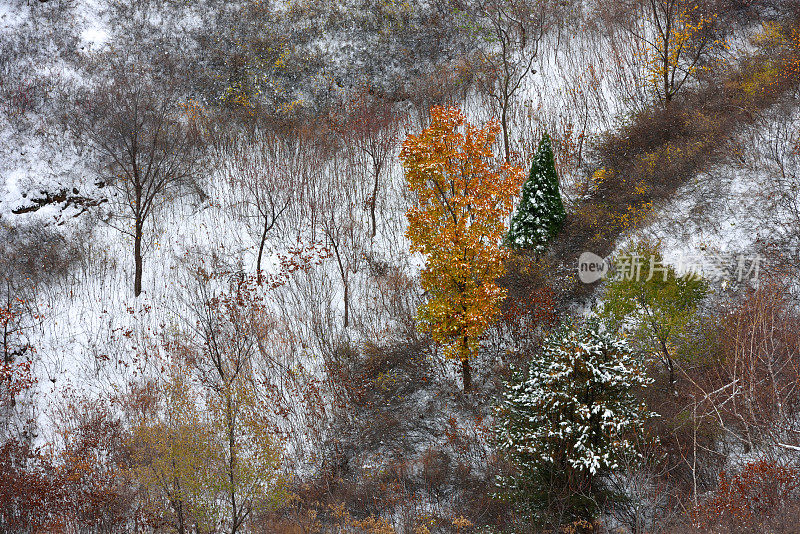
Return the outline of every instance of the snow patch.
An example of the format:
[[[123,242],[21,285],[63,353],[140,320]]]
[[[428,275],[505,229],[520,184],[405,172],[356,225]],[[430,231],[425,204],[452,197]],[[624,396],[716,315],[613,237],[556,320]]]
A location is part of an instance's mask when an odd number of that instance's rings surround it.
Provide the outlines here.
[[[109,39],[109,33],[103,29],[97,28],[88,28],[81,33],[81,43],[91,51],[95,52],[101,50],[108,41]]]

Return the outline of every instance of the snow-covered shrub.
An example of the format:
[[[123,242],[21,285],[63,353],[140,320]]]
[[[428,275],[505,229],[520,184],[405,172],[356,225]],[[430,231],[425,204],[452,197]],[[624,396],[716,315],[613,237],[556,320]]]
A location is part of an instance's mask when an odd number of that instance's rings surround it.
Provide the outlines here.
[[[502,494],[538,521],[592,519],[602,502],[611,496],[604,487],[603,476],[619,468],[619,459],[636,454],[631,437],[641,430],[648,413],[635,396],[635,390],[652,382],[644,374],[641,362],[632,354],[625,341],[613,337],[595,321],[581,326],[566,324],[545,339],[542,349],[532,358],[527,374],[520,374],[507,385],[502,404],[498,408],[496,435],[499,450],[513,467],[512,472],[497,479]]]

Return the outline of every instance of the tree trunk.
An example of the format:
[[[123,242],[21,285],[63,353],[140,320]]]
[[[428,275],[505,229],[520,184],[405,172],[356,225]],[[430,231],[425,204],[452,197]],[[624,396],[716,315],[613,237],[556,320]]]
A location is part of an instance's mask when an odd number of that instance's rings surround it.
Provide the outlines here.
[[[349,325],[349,295],[348,270],[346,269],[340,254],[339,246],[337,242],[329,237],[337,262],[344,290],[344,326],[346,329]]]
[[[471,371],[468,357],[462,357],[461,364],[462,362],[462,368],[463,388],[464,392],[472,390]]]
[[[5,365],[7,366],[11,363],[12,357],[9,348],[9,333],[8,324],[6,323],[3,330],[3,342],[4,356],[3,360]]]
[[[669,74],[671,65],[669,53],[671,44],[672,18],[669,13],[667,13],[666,20],[666,28],[664,34],[663,70],[664,69],[663,75],[664,93],[665,105],[669,104],[672,98],[672,94]]]
[[[665,360],[666,360],[669,372],[669,382],[673,395],[677,395],[676,382],[676,376],[674,363],[664,339],[659,337],[659,341]]]
[[[263,252],[265,245],[266,237],[270,227],[269,221],[266,217],[264,221],[264,226],[259,246],[256,268],[257,278],[257,284],[260,286],[262,283],[262,268],[261,270]]]
[[[348,282],[344,276],[343,278],[344,284],[344,326],[346,329],[349,325],[349,286]]]
[[[379,177],[380,169],[376,169],[374,178],[373,189],[370,204],[370,214],[371,218],[372,230],[371,236],[373,239],[376,235],[376,205],[377,195],[379,184]]]
[[[506,99],[503,104],[501,112],[501,125],[502,129],[504,146],[505,154],[505,161],[508,162],[510,161],[510,146],[508,129],[507,122],[507,112],[509,104],[508,100]]]
[[[672,98],[672,94],[669,79],[669,63],[664,64],[664,71],[663,82],[664,100],[667,105],[671,102]]]
[[[228,437],[229,457],[228,474],[230,486],[229,491],[229,496],[231,508],[231,534],[237,534],[240,521],[236,498],[236,466],[237,462],[236,453],[236,446],[234,432],[233,408],[230,396],[226,397],[226,407],[228,419]],[[232,392],[227,392],[228,396]]]
[[[467,337],[465,335],[462,339],[462,350],[461,359],[462,369],[463,389],[465,392],[471,390],[472,385],[471,378],[471,370],[469,362],[468,341]]]
[[[137,218],[135,225],[134,246],[135,274],[134,277],[134,296],[137,297],[142,293],[142,280],[143,268],[142,247],[143,222]]]
[[[672,390],[673,395],[677,395],[676,382],[675,370],[674,365],[672,358],[667,359],[669,370],[669,375],[670,387]]]
[[[10,343],[9,339],[8,322],[4,322],[3,343],[4,356],[3,361],[8,369],[12,360],[12,356],[8,344]],[[11,406],[15,408],[16,404],[15,397],[11,382],[11,376],[9,375],[7,379],[8,381],[8,389],[10,396]],[[10,305],[9,308],[10,311]]]
[[[176,459],[173,457],[171,462],[171,466],[173,471],[173,483],[176,489],[177,496],[177,501],[174,505],[177,517],[178,527],[178,534],[185,534],[186,529],[185,524],[185,518],[183,506],[183,493],[181,490],[181,486],[180,482],[175,474],[177,470]]]
[[[186,530],[185,523],[183,507],[182,501],[179,501],[177,506],[178,524],[178,534],[185,534]]]

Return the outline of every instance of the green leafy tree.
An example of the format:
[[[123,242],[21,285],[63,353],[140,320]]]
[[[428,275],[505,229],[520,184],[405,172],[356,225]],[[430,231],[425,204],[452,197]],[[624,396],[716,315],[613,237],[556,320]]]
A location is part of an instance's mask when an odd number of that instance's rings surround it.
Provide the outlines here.
[[[635,246],[619,255],[616,263],[625,267],[607,286],[602,314],[611,325],[628,334],[634,344],[662,361],[668,370],[670,388],[676,392],[676,358],[680,356],[681,348],[687,346],[689,335],[698,319],[698,306],[708,292],[708,283],[692,272],[679,277],[673,266],[665,265],[657,246],[644,243]]]
[[[512,248],[532,250],[537,253],[543,253],[547,245],[561,229],[566,215],[559,190],[559,182],[549,135],[545,133],[542,138],[531,168],[530,176],[523,186],[521,200],[516,212],[511,221],[510,228],[505,240],[506,244]]]
[[[641,430],[648,413],[644,405],[637,400],[635,391],[651,382],[644,374],[642,363],[630,350],[625,340],[612,336],[595,321],[581,326],[566,324],[545,339],[542,349],[532,359],[527,374],[520,373],[505,387],[504,400],[498,409],[496,436],[499,450],[513,467],[513,471],[497,480],[503,495],[542,525],[557,519],[592,521],[603,501],[613,496],[604,483],[604,477],[620,467],[620,459],[636,455],[632,438]]]

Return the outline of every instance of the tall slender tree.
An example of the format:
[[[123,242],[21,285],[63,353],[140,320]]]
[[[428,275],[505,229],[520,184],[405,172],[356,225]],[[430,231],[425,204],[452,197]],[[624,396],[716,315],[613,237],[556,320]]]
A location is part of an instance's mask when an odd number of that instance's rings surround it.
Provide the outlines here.
[[[253,516],[280,503],[285,496],[284,485],[280,472],[282,445],[266,407],[259,400],[259,383],[255,371],[256,358],[274,333],[274,322],[263,302],[263,294],[254,277],[221,273],[213,275],[198,269],[194,297],[189,303],[196,319],[190,332],[176,349],[186,357],[205,389],[204,403],[212,438],[220,447],[212,470],[219,495],[219,530],[234,534],[246,531]],[[230,290],[220,291],[218,284],[227,278]]]
[[[504,260],[509,252],[499,244],[506,229],[504,222],[511,211],[513,199],[518,194],[523,174],[521,169],[501,160],[491,151],[501,127],[494,120],[481,128],[468,123],[463,113],[455,108],[434,107],[431,111],[431,124],[418,135],[409,135],[403,144],[401,155],[409,188],[416,194],[417,204],[408,211],[409,227],[407,231],[412,251],[424,254],[427,260],[421,275],[422,286],[431,298],[419,311],[418,318],[422,327],[430,331],[435,340],[446,345],[446,357],[461,360],[464,389],[471,389],[470,357],[477,351],[480,337],[500,311],[499,306],[506,292],[496,284],[496,279],[504,273]]]
[[[510,120],[509,115],[514,102],[523,89],[526,78],[535,73],[534,64],[538,56],[540,43],[550,25],[557,20],[557,9],[562,2],[550,0],[482,0],[474,4],[475,10],[471,16],[470,27],[474,28],[483,41],[477,50],[482,68],[478,77],[478,85],[499,114],[505,159],[510,162],[511,154]]]
[[[334,116],[332,121],[334,129],[343,142],[346,157],[353,166],[354,174],[362,190],[364,207],[368,210],[370,221],[370,237],[375,238],[377,234],[378,215],[384,178],[394,152],[399,144],[399,132],[402,126],[402,116],[395,108],[392,102],[386,101],[374,96],[366,89],[362,89],[350,101],[346,102],[341,113]]]
[[[145,226],[155,215],[159,207],[194,176],[197,156],[197,129],[188,128],[179,103],[177,81],[156,83],[153,76],[144,69],[127,65],[116,65],[111,70],[111,81],[98,86],[83,96],[75,122],[79,134],[97,153],[101,159],[100,170],[101,180],[110,184],[118,191],[121,204],[114,227],[133,238],[134,274],[134,297],[141,295],[145,245],[147,240]]]

